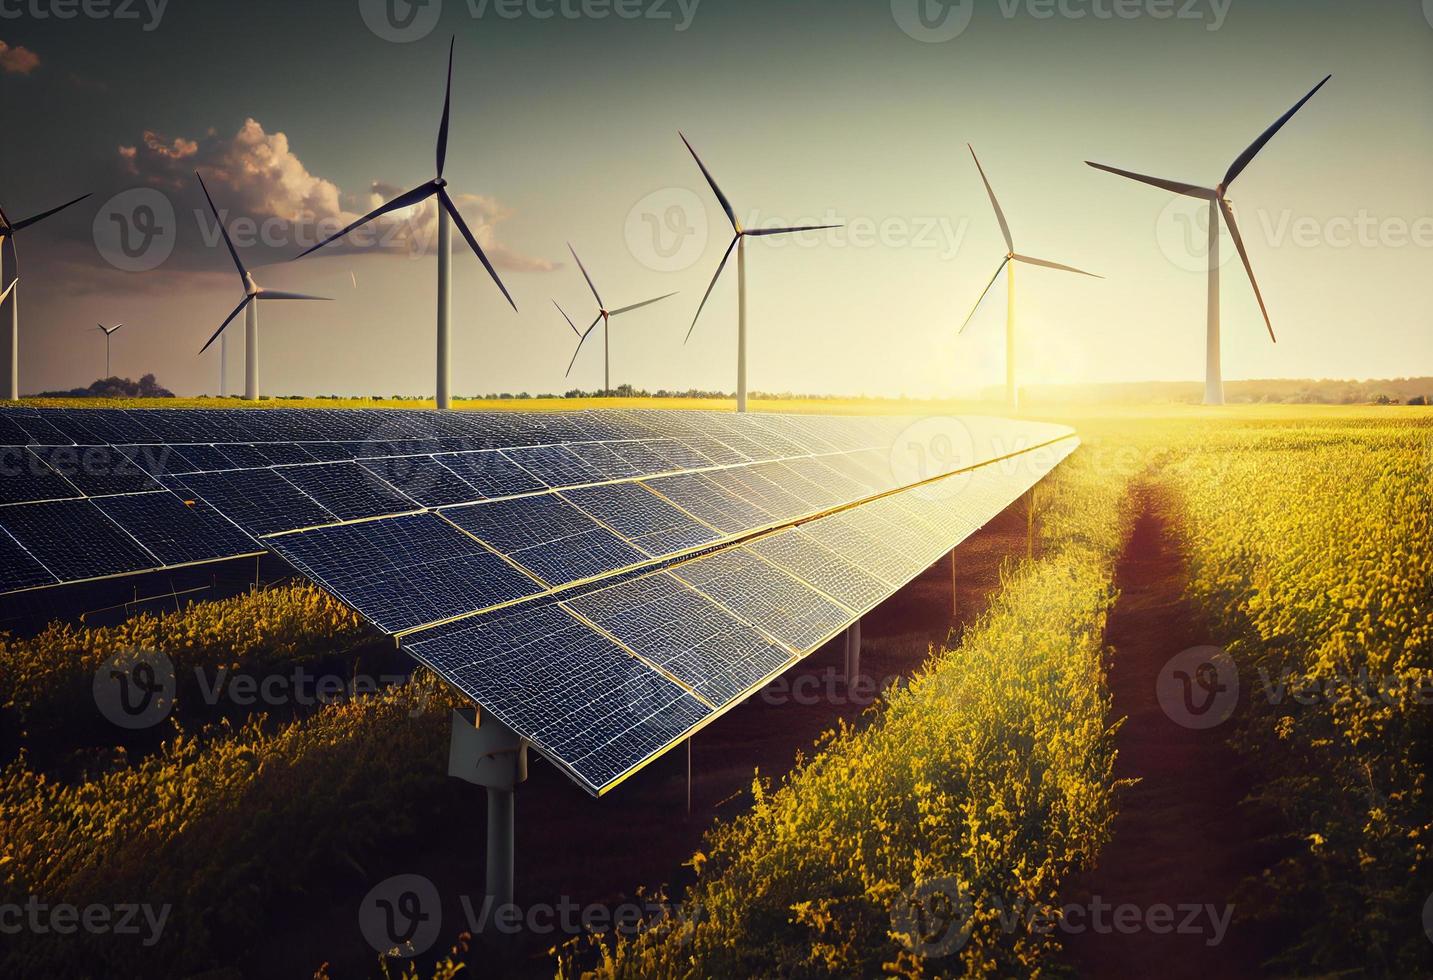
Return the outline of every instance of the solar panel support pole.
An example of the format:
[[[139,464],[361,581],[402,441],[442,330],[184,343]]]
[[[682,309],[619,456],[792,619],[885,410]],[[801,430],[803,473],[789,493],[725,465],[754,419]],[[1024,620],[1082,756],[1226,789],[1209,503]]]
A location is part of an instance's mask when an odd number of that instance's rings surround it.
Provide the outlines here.
[[[739,321],[738,326],[737,385],[737,413],[747,413],[747,297],[745,247],[746,236],[742,235],[738,240],[737,253]]]
[[[1206,389],[1204,399],[1205,405],[1224,405],[1224,394],[1222,385],[1220,319],[1220,266],[1219,259],[1221,218],[1218,202],[1212,199],[1209,206],[1207,250],[1208,254],[1208,280],[1206,356]]]
[[[514,905],[515,787],[527,778],[527,747],[519,735],[490,715],[479,720],[475,710],[456,710],[452,715],[449,766],[449,775],[483,787],[487,790],[487,814],[486,894],[494,911]]]
[[[861,620],[857,619],[847,630],[845,634],[845,662],[844,666],[845,680],[848,690],[855,684],[860,673],[861,635]]]
[[[450,355],[451,333],[451,276],[452,244],[451,219],[445,207],[438,206],[437,277],[437,353],[436,408],[440,410],[451,410],[451,374]]]
[[[258,305],[257,301],[250,301],[246,308],[246,316],[245,399],[256,402],[259,398],[259,373],[258,369],[259,347],[259,334]]]

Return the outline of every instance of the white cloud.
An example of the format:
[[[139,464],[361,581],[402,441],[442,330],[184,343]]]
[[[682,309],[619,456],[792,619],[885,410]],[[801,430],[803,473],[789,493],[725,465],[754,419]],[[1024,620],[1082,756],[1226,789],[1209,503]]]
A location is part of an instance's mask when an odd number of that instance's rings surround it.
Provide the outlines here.
[[[40,58],[36,53],[23,46],[12,46],[0,39],[0,72],[7,74],[29,75],[40,63]]]

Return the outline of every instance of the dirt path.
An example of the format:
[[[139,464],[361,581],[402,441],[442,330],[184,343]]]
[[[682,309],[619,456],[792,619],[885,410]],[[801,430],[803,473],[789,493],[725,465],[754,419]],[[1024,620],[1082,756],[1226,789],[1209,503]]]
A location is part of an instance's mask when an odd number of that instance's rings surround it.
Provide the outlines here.
[[[1239,803],[1250,787],[1237,759],[1224,741],[1234,721],[1201,732],[1175,722],[1162,708],[1156,693],[1161,670],[1181,651],[1213,642],[1194,607],[1183,599],[1187,570],[1174,537],[1170,504],[1158,487],[1140,486],[1134,489],[1141,514],[1115,576],[1121,593],[1108,625],[1107,639],[1113,650],[1108,672],[1116,716],[1127,719],[1118,736],[1117,777],[1141,780],[1123,793],[1113,835],[1096,869],[1073,880],[1063,901],[1078,904],[1089,923],[1096,908],[1125,905],[1133,925],[1120,929],[1093,929],[1063,936],[1069,959],[1082,976],[1106,978],[1161,976],[1161,980],[1218,977],[1228,980],[1259,975],[1259,938],[1239,926],[1240,910],[1232,906],[1239,881],[1264,866],[1257,841],[1261,835]],[[1161,920],[1163,905],[1174,909],[1168,924]],[[1114,924],[1116,912],[1104,911],[1103,921]]]

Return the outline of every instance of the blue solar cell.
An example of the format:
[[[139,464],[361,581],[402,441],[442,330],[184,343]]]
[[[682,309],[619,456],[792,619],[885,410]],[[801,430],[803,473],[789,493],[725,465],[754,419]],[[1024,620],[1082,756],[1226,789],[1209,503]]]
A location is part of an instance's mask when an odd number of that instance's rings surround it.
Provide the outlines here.
[[[0,414],[0,446],[23,446],[29,444],[33,441],[31,436],[8,414]]]
[[[533,474],[497,451],[485,451],[447,455],[438,455],[433,458],[454,473],[474,490],[478,499],[492,499],[545,490],[547,486]]]
[[[486,710],[561,762],[595,793],[661,751],[708,716],[711,711],[677,685],[551,603],[530,603],[420,633],[404,640],[404,648],[444,676]]]
[[[264,544],[387,633],[396,633],[491,607],[540,592],[538,584],[468,536],[433,514],[420,514],[324,528],[267,539]]]
[[[655,558],[716,541],[720,535],[639,483],[618,483],[564,491],[561,496]]]
[[[568,487],[600,482],[606,479],[599,471],[579,458],[564,446],[543,446],[503,450],[503,454],[552,488]]]
[[[20,546],[8,533],[0,529],[0,593],[56,584],[58,580],[51,574],[31,555]]]
[[[88,496],[135,493],[157,490],[159,486],[146,472],[112,446],[91,446],[33,447],[30,451],[42,459],[53,470]]]
[[[665,669],[720,708],[739,698],[792,661],[792,653],[773,644],[749,623],[739,620],[667,573],[645,575],[573,598],[563,603],[641,656]]]
[[[223,451],[213,445],[203,444],[181,444],[173,447],[173,456],[183,465],[184,469],[173,468],[171,472],[206,472],[229,471],[240,469]]]
[[[255,536],[329,524],[337,518],[306,494],[270,469],[220,473],[192,474],[181,478],[183,485],[195,496],[209,504],[244,530]]]
[[[358,464],[424,507],[439,507],[481,500],[483,495],[431,456],[401,456],[384,459],[365,460]]]
[[[275,472],[317,501],[325,509],[341,520],[354,520],[413,511],[420,508],[413,500],[401,494],[371,472],[355,463],[329,463],[283,468]]]
[[[31,442],[41,445],[54,446],[70,445],[74,442],[47,419],[37,414],[27,415],[20,414],[12,416],[13,421],[29,434]]]
[[[173,493],[158,492],[98,498],[94,502],[101,511],[168,566],[208,561],[261,552],[265,549],[216,512],[199,502],[189,506]]]
[[[844,609],[794,578],[743,549],[738,548],[719,552],[676,566],[672,573],[711,599],[799,653],[809,652],[847,625],[852,618]]]
[[[550,494],[449,509],[441,512],[447,519],[554,586],[585,579],[642,563],[648,558],[568,502]]]
[[[860,565],[866,557],[859,552],[843,555],[826,548],[816,539],[797,529],[789,529],[751,542],[746,548],[835,600],[854,613],[866,613],[890,594],[890,589],[885,583],[864,571]]]
[[[43,462],[41,458],[29,449],[17,446],[0,447],[0,503],[14,503],[71,498],[82,496],[80,491]]]
[[[748,532],[772,523],[772,516],[762,509],[720,486],[703,473],[688,473],[643,481],[647,486],[709,525],[726,535]]]
[[[768,514],[771,521],[785,522],[813,513],[815,507],[790,493],[780,486],[763,477],[751,467],[737,467],[729,469],[711,471],[703,474],[715,484]]]
[[[640,471],[623,457],[606,446],[599,443],[578,443],[565,447],[574,455],[600,474],[601,479],[614,480],[626,479],[640,475]]]
[[[28,552],[62,581],[73,581],[139,571],[156,567],[161,563],[108,519],[89,500],[67,500],[17,505],[0,508],[0,525]]]

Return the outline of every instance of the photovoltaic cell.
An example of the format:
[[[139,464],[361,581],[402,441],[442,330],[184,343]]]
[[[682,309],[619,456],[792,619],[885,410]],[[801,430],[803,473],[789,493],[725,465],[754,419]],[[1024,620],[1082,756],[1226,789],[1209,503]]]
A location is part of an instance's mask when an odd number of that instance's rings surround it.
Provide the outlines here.
[[[542,491],[548,487],[533,474],[497,450],[434,456],[435,460],[447,468],[473,488],[477,499],[492,499]]]
[[[718,708],[735,700],[793,660],[789,651],[776,646],[749,624],[738,619],[665,572],[642,576],[571,599],[563,604],[617,639],[623,645],[677,677]]]
[[[567,501],[548,494],[515,500],[495,501],[440,511],[443,517],[530,571],[549,584],[556,586],[608,573],[644,562],[647,557]]]
[[[267,550],[203,503],[188,505],[173,493],[158,492],[97,498],[94,503],[103,513],[167,566],[173,566],[214,560],[238,555],[259,553]]]
[[[561,496],[648,554],[654,556],[663,556],[714,542],[720,537],[716,532],[638,483],[620,483],[564,491]]]
[[[423,507],[439,507],[475,501],[483,498],[479,492],[431,456],[403,456],[386,459],[363,460],[360,465]]]
[[[570,487],[603,481],[607,478],[599,471],[563,446],[543,446],[527,448],[502,450],[503,454],[552,488]]]
[[[537,583],[434,514],[419,514],[355,524],[337,525],[269,539],[264,543],[335,596],[358,611],[385,632],[398,633],[535,594],[541,590]]]
[[[672,681],[551,603],[530,604],[409,636],[403,646],[502,721],[528,738],[540,749],[557,759],[594,791],[647,760],[704,719],[711,711]]]
[[[689,473],[643,481],[648,487],[725,535],[731,535],[760,528],[773,521],[770,514],[719,485],[705,474]]]
[[[112,446],[77,446],[60,447],[34,447],[30,450],[57,473],[88,496],[135,493],[157,490],[159,486],[144,471]]]
[[[850,618],[842,608],[794,578],[747,551],[739,548],[720,552],[678,565],[672,570],[673,574],[730,611],[794,650],[804,652],[818,645],[848,622]]]
[[[89,500],[67,500],[0,507],[0,526],[31,555],[62,581],[74,581],[128,573],[158,567],[162,564],[110,521]]]
[[[58,580],[46,570],[37,560],[21,547],[8,533],[0,529],[0,590],[5,592],[56,584]]]
[[[800,529],[790,529],[757,539],[748,545],[749,550],[840,603],[854,613],[864,613],[888,596],[891,591],[883,582],[862,570],[859,563],[863,559],[859,552],[844,556],[830,550]]]
[[[258,470],[197,474],[181,477],[183,485],[251,535],[257,536],[333,523],[337,518],[305,493],[272,470]]]
[[[412,511],[420,509],[414,501],[404,496],[363,467],[351,462],[288,467],[275,471],[287,481],[295,486],[340,520],[355,520]]]
[[[24,446],[0,447],[0,504],[17,503],[80,497],[80,491],[43,462],[41,458]]]

